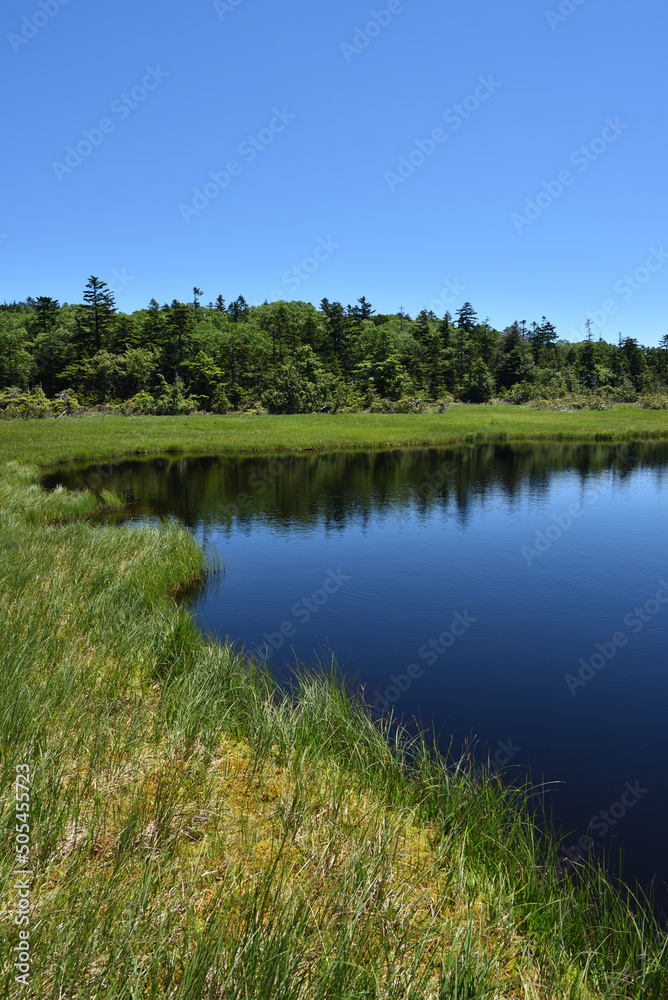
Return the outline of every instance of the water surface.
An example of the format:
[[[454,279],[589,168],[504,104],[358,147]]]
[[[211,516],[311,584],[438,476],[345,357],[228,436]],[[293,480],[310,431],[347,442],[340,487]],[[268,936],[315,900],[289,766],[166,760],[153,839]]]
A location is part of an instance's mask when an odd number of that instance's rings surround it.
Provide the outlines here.
[[[433,726],[443,747],[472,739],[513,770],[551,784],[548,799],[567,833],[563,846],[615,850],[624,845],[626,872],[647,882],[653,873],[668,878],[664,849],[668,833],[666,629],[668,625],[668,576],[667,493],[668,445],[495,445],[301,457],[158,459],[88,469],[82,478],[131,499],[136,516],[178,516],[220,558],[225,572],[196,599],[193,609],[202,627],[271,659],[277,672],[288,677],[290,664],[335,656],[342,667],[357,678],[375,712],[389,712]],[[48,480],[76,486],[83,474],[70,470]]]

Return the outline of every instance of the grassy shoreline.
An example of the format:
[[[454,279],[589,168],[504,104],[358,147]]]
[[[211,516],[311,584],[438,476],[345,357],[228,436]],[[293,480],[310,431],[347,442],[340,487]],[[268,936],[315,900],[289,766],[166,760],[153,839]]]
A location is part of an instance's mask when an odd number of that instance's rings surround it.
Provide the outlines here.
[[[197,582],[205,568],[202,551],[185,530],[172,523],[158,529],[93,526],[88,517],[107,497],[40,489],[38,468],[12,461],[0,467],[0,728],[3,799],[0,934],[4,955],[16,945],[14,869],[14,776],[16,764],[31,763],[31,986],[17,985],[11,965],[0,972],[0,998],[210,998],[306,1000],[369,998],[405,1000],[666,1000],[668,943],[642,907],[633,914],[600,871],[590,870],[577,886],[560,874],[555,843],[536,837],[524,794],[477,773],[470,762],[437,760],[428,746],[412,745],[410,767],[403,739],[386,723],[374,723],[362,704],[334,679],[304,675],[291,697],[226,646],[205,642],[188,614],[171,596],[180,585]],[[67,450],[83,420],[60,427],[61,444],[36,422],[33,461]],[[86,440],[80,447],[113,447],[113,417],[105,441]],[[129,435],[121,424],[113,455],[125,447]],[[150,444],[165,435],[161,425],[150,433]]]
[[[16,460],[48,466],[76,460],[101,460],[122,455],[167,452],[198,454],[221,452],[262,452],[358,449],[384,449],[414,446],[446,446],[463,442],[581,441],[590,442],[668,439],[668,411],[641,410],[630,404],[621,404],[608,411],[583,410],[565,413],[510,406],[470,406],[453,408],[441,414],[390,415],[360,414],[288,416],[254,416],[250,415],[165,417],[90,416],[52,420],[0,420],[0,461]]]

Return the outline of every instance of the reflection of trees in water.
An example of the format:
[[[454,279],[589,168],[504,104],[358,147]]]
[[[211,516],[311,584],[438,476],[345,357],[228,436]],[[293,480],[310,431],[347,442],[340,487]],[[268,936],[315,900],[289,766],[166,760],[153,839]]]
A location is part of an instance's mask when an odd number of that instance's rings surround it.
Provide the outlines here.
[[[188,526],[216,524],[220,529],[249,529],[259,521],[270,525],[341,530],[352,522],[365,526],[371,517],[395,516],[416,511],[426,516],[438,508],[465,524],[474,508],[496,494],[513,506],[523,497],[544,497],[553,478],[563,472],[576,472],[584,489],[602,475],[611,475],[616,484],[625,481],[641,468],[652,468],[660,478],[668,458],[668,444],[645,443],[607,444],[481,444],[449,449],[419,448],[382,452],[352,452],[283,456],[160,458],[124,462],[112,467],[110,476],[105,476],[104,488],[131,497],[143,510],[180,517]],[[75,473],[63,472],[46,478],[48,487],[59,482],[72,485],[81,475],[80,469]]]

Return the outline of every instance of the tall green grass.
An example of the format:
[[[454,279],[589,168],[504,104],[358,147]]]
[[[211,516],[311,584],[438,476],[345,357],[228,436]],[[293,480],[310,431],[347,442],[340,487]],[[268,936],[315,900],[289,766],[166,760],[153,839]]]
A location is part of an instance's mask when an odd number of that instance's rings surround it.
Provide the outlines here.
[[[555,412],[519,406],[461,406],[439,413],[404,415],[354,414],[289,416],[250,415],[167,417],[92,416],[57,419],[0,421],[0,460],[16,460],[44,465],[79,459],[95,460],[127,454],[142,454],[166,452],[195,453],[294,451],[301,450],[376,449],[422,445],[446,445],[469,441],[523,441],[527,440],[612,441],[668,438],[668,411],[641,409],[632,404],[621,404],[608,411]]]
[[[244,661],[231,649],[204,640],[172,595],[181,584],[196,581],[203,569],[203,554],[186,531],[169,522],[158,528],[104,527],[89,518],[97,502],[90,494],[42,493],[36,470],[9,463],[0,473],[0,771],[2,782],[2,955],[9,956],[17,938],[13,919],[14,776],[17,763],[33,766],[31,987],[16,984],[9,960],[0,971],[1,998],[216,998],[220,1000],[341,1000],[347,998],[470,1000],[625,998],[665,1000],[668,962],[665,939],[643,907],[632,910],[599,870],[590,869],[576,885],[559,874],[555,843],[538,835],[527,810],[531,790],[510,788],[476,770],[468,758],[446,761],[421,739],[410,739],[388,721],[377,723],[335,676],[301,674],[292,691],[280,690],[263,667]]]

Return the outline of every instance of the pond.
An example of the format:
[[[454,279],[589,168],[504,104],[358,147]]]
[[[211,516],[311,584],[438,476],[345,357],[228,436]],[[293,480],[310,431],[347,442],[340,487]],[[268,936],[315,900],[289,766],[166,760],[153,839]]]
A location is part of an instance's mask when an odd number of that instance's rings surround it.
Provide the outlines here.
[[[432,727],[442,748],[477,742],[479,760],[504,765],[510,775],[547,783],[546,801],[564,830],[564,858],[624,849],[624,872],[646,884],[655,873],[661,886],[668,876],[664,845],[668,838],[668,781],[666,774],[668,679],[668,445],[646,443],[620,445],[472,445],[460,448],[302,456],[163,458],[61,472],[47,477],[46,484],[103,486],[129,499],[133,517],[175,516],[190,528],[224,567],[218,577],[194,599],[193,610],[202,628],[272,660],[275,670],[286,678],[295,662],[337,662],[362,688],[374,714],[390,713]]]

